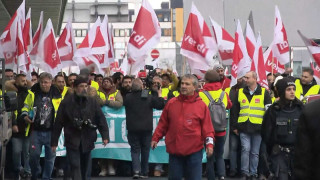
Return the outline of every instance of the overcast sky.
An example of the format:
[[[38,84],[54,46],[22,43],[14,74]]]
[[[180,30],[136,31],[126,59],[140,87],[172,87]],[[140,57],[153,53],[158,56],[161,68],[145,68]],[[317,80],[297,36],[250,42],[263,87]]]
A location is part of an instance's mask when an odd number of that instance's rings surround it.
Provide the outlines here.
[[[161,7],[161,3],[164,2],[169,2],[169,0],[148,0],[148,1],[151,5],[153,8],[154,9],[160,9]],[[129,5],[128,3],[129,9],[134,9],[134,4],[133,3],[129,3]],[[139,1],[142,2],[141,0]]]

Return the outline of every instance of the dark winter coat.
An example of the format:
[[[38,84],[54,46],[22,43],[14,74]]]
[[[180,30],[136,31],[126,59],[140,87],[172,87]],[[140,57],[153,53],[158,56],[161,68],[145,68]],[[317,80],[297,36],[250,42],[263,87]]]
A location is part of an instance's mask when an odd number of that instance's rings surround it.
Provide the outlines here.
[[[269,107],[264,116],[261,130],[261,134],[263,142],[266,144],[268,153],[270,156],[273,146],[278,143],[276,142],[278,141],[276,129],[277,124],[276,123],[277,113],[283,110],[286,112],[295,111],[295,113],[298,116],[293,118],[299,119],[300,116],[303,108],[303,103],[296,98],[296,99],[290,102],[287,102],[285,105],[281,106],[279,102],[276,102]]]
[[[297,142],[295,148],[294,170],[295,180],[320,179],[320,132],[319,127],[320,129],[320,113],[319,109],[320,105],[320,100],[316,100],[306,105],[300,117],[299,122],[297,133]]]
[[[51,144],[53,146],[57,146],[60,135],[63,127],[64,128],[65,144],[66,147],[75,150],[79,150],[80,144],[82,148],[82,152],[86,152],[91,151],[94,147],[94,143],[97,139],[96,129],[83,125],[80,131],[75,124],[75,118],[86,120],[91,119],[92,124],[96,125],[100,133],[103,140],[109,140],[109,134],[107,122],[99,104],[94,98],[90,97],[80,97],[75,94],[66,97],[61,103],[59,107],[56,119],[53,130]]]
[[[127,130],[130,131],[136,132],[143,131],[152,131],[153,129],[153,108],[160,110],[164,108],[165,103],[163,98],[159,97],[149,94],[147,98],[142,98],[141,95],[141,91],[134,91],[131,93],[127,94],[124,103],[126,114],[126,122]]]

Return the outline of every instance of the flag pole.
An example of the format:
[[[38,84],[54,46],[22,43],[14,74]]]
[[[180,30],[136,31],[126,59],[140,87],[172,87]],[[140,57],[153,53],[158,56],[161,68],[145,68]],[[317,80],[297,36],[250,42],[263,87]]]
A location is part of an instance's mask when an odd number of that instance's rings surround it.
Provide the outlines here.
[[[273,68],[274,62],[274,57],[272,55],[272,64],[271,69],[272,67],[272,72],[271,73],[273,77],[274,74],[274,66]]]

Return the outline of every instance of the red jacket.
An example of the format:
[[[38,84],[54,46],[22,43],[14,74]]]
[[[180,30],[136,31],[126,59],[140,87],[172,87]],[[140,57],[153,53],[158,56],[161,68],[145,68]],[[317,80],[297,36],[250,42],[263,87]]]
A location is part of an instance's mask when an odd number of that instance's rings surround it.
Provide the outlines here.
[[[225,76],[224,76],[223,80],[222,78],[220,82],[222,86],[223,91],[224,90],[229,87],[230,87],[231,80]]]
[[[209,91],[207,92],[213,91],[217,91],[221,89],[221,83],[219,82],[215,82],[211,83],[208,83],[203,86],[203,90],[201,91]],[[226,109],[231,109],[232,105],[232,103],[230,99],[228,94],[226,92],[225,94],[227,97],[227,105]],[[214,135],[217,136],[224,136],[226,135],[226,131],[222,131],[224,132],[218,132]]]
[[[188,96],[180,95],[177,97],[171,99],[166,105],[163,111],[161,116],[157,127],[153,135],[152,140],[157,142],[165,136],[166,149],[169,154],[173,154],[183,156],[189,155],[203,149],[205,141],[208,136],[214,138],[214,131],[213,126],[211,121],[209,109],[196,92],[195,92],[193,96]],[[212,147],[212,144],[207,147]]]

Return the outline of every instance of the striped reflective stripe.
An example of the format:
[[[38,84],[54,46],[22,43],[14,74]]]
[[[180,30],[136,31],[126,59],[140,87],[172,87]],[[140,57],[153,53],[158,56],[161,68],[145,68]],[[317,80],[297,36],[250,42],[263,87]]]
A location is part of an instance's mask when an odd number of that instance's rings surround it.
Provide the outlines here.
[[[263,118],[263,115],[259,115],[251,114],[248,116],[250,117]]]
[[[249,109],[254,110],[260,110],[264,111],[265,109],[266,108],[256,107],[252,107]]]
[[[250,117],[263,118],[263,115],[258,115],[245,113],[243,114],[239,114],[239,117],[249,116]]]
[[[240,106],[240,110],[249,108],[249,106],[242,106],[241,108]]]

